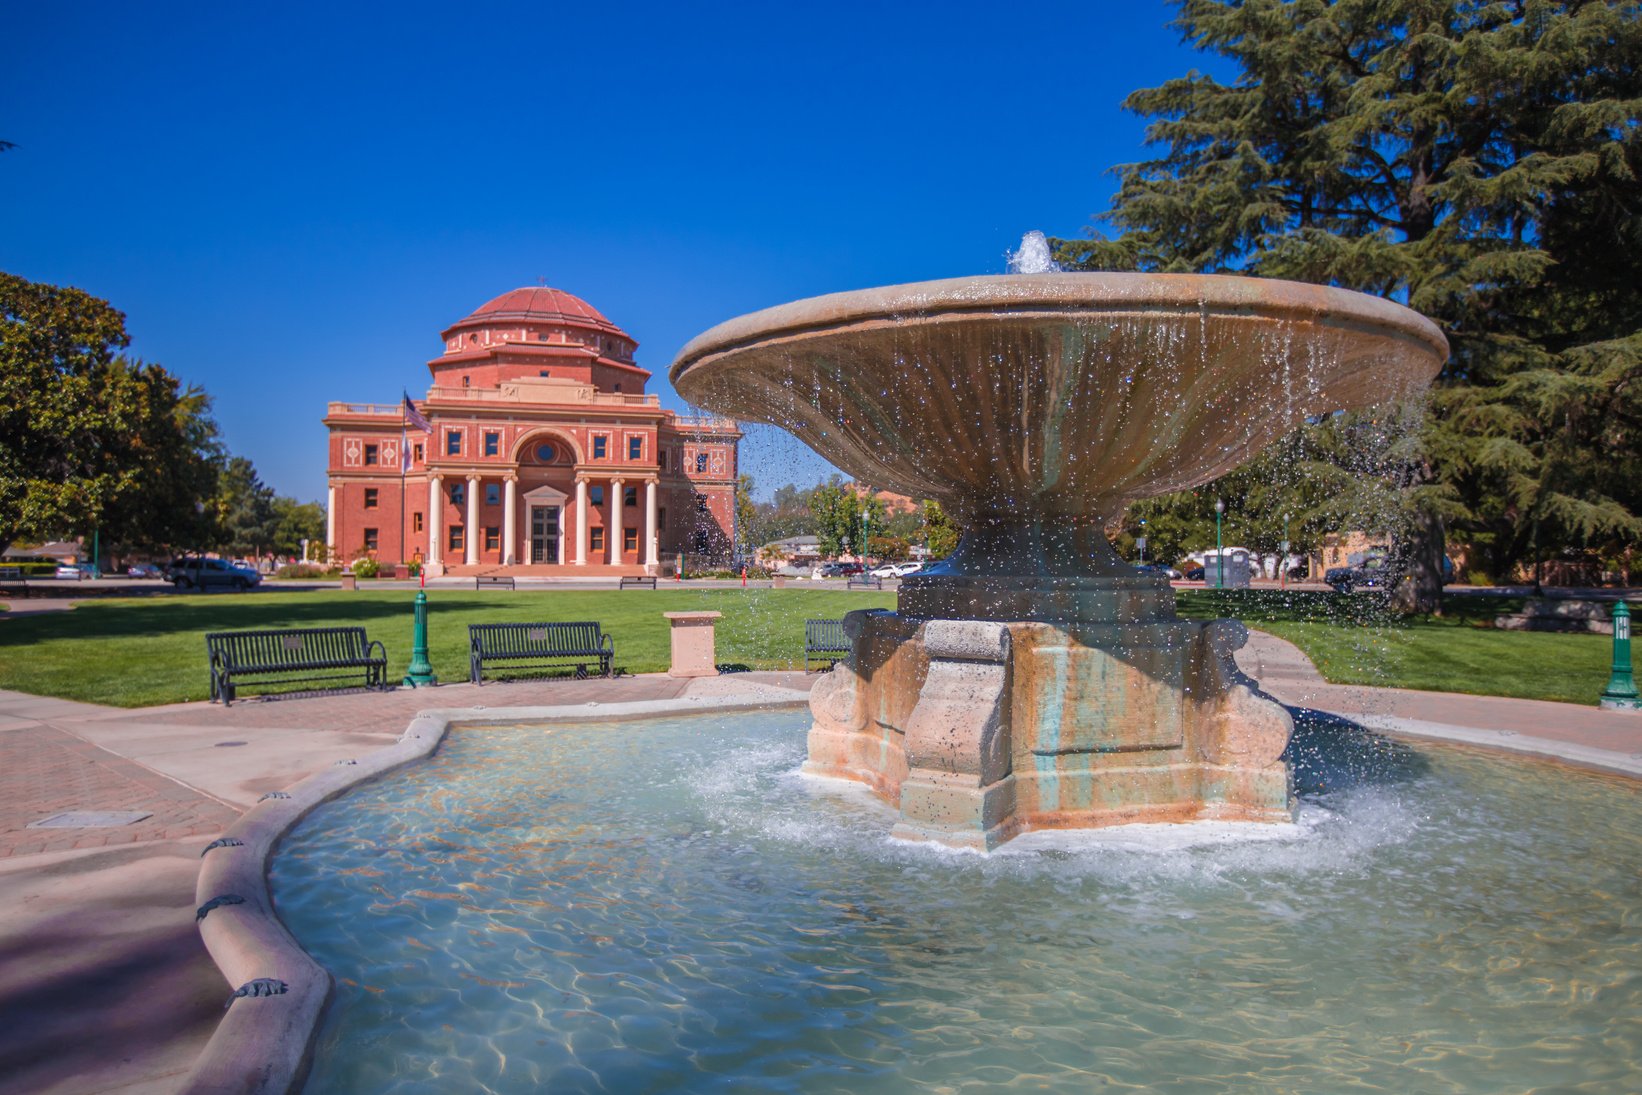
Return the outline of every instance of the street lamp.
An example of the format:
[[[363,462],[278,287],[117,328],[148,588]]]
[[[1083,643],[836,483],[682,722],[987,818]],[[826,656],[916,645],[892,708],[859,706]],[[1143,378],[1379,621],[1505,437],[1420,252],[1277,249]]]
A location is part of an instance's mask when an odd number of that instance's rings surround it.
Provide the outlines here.
[[[1224,559],[1222,547],[1222,532],[1221,521],[1225,506],[1223,500],[1217,498],[1214,505],[1216,516],[1216,544],[1217,566],[1217,579],[1216,588],[1224,589]]]

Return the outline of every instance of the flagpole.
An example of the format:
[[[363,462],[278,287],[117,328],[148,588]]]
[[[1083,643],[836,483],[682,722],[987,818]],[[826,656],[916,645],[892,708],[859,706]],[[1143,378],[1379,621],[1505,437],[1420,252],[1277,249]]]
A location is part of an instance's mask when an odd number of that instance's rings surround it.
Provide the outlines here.
[[[401,407],[401,442],[400,451],[401,481],[400,504],[401,528],[399,560],[400,564],[408,565],[409,561],[408,555],[405,551],[407,518],[406,509],[406,478],[409,462],[409,451],[407,445],[406,417],[403,401]]]

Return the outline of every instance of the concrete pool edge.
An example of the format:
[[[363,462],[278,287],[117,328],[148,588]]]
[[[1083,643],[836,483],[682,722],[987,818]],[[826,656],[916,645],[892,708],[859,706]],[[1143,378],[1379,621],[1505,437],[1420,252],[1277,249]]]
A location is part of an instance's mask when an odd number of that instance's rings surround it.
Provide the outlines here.
[[[358,785],[432,755],[453,727],[533,722],[599,722],[636,720],[728,710],[744,711],[793,709],[807,705],[807,697],[791,690],[765,688],[746,694],[685,695],[674,699],[561,706],[428,709],[413,717],[397,741],[352,761],[339,762],[258,803],[227,828],[220,839],[237,844],[211,844],[195,884],[200,936],[234,996],[206,1047],[178,1090],[193,1095],[233,1092],[278,1095],[299,1090],[306,1077],[314,1043],[332,988],[331,975],[303,949],[274,912],[267,882],[267,867],[285,834],[313,810]]]

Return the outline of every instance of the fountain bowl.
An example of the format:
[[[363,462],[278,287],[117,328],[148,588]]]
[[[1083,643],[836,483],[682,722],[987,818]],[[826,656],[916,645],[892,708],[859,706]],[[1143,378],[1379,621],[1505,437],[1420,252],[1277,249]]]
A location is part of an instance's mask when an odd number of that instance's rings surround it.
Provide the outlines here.
[[[877,488],[938,501],[965,522],[1112,518],[1130,501],[1190,488],[1224,474],[1309,417],[1407,398],[1427,386],[1447,357],[1447,342],[1435,323],[1394,302],[1342,289],[1250,277],[1120,273],[1052,273],[956,278],[819,296],[749,314],[718,325],[688,343],[669,370],[679,394],[714,411],[785,428],[846,473]]]

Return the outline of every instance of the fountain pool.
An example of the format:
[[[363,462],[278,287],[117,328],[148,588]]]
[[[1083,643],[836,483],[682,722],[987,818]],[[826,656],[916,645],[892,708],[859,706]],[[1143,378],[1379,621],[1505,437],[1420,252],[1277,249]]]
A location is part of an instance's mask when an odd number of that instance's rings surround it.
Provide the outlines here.
[[[1301,716],[1290,749],[1300,796],[1295,825],[1178,825],[1026,834],[989,856],[888,839],[892,809],[857,784],[800,777],[809,713],[766,713],[603,725],[457,728],[434,756],[315,809],[288,835],[270,869],[278,914],[338,983],[306,1089],[310,1092],[533,1091],[1268,1091],[1458,1092],[1639,1090],[1642,1082],[1642,806],[1630,781],[1442,748],[1414,752]]]

